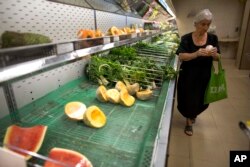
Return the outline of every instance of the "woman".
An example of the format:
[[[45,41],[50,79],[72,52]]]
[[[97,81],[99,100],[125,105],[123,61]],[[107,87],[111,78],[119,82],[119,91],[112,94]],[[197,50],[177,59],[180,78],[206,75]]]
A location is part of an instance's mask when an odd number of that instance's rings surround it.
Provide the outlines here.
[[[204,96],[206,88],[210,78],[211,69],[213,60],[217,60],[219,53],[218,39],[216,35],[211,34],[207,32],[212,21],[212,13],[208,9],[204,9],[197,14],[194,21],[195,31],[182,36],[180,46],[176,52],[181,62],[179,76],[177,86],[177,100],[178,104],[177,107],[180,112],[186,119],[186,124],[184,132],[191,137],[193,134],[193,130],[192,125],[195,121],[195,118],[206,109],[208,108],[208,104],[204,106]],[[214,47],[210,48],[209,44]]]

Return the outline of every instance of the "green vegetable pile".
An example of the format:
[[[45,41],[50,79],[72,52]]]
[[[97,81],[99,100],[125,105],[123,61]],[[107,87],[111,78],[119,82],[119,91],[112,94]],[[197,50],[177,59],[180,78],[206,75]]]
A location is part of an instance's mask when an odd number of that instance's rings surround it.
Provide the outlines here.
[[[52,41],[49,38],[49,37],[39,34],[33,33],[21,33],[9,31],[5,31],[2,35],[1,37],[2,39],[2,48],[6,48],[13,47],[23,46],[37,44],[49,43]]]
[[[105,85],[115,84],[116,81],[123,80],[127,80],[134,84],[136,82],[143,86],[147,87],[153,84],[160,84],[165,79],[172,79],[178,74],[171,70],[175,70],[170,66],[169,61],[162,63],[158,63],[152,58],[145,56],[143,57],[139,55],[137,51],[138,47],[128,47],[122,46],[124,47],[113,48],[115,49],[110,50],[109,54],[100,56],[101,55],[93,55],[89,64],[87,68],[87,75],[90,81],[100,84]],[[172,74],[167,73],[171,71]]]

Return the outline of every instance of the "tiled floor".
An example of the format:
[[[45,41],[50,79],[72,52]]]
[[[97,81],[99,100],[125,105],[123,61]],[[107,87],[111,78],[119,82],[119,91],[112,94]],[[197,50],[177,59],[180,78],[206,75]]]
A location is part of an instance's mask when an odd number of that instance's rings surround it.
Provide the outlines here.
[[[228,93],[229,97],[227,99],[211,104],[208,109],[198,116],[193,127],[194,134],[190,137],[184,134],[185,119],[179,112],[176,107],[176,101],[175,104],[171,130],[169,151],[167,167],[229,167],[229,150],[249,150],[249,141],[247,137],[238,125],[239,121],[250,120],[250,85],[249,70],[238,70],[235,65],[235,61],[232,59],[223,59],[222,62],[223,66],[226,71]]]

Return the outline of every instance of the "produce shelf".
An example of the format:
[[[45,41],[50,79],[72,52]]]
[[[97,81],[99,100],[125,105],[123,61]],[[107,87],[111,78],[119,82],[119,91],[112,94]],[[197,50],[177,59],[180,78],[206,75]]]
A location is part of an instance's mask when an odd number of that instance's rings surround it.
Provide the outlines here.
[[[17,111],[19,118],[15,124],[22,126],[47,125],[48,129],[45,139],[39,152],[39,154],[47,156],[50,150],[54,147],[60,147],[75,150],[87,156],[94,166],[112,166],[110,167],[124,166],[128,167],[149,166],[150,164],[155,141],[158,130],[159,123],[163,109],[163,105],[166,99],[169,82],[165,81],[162,86],[161,90],[157,90],[154,92],[160,94],[147,101],[136,100],[136,103],[131,107],[126,107],[117,104],[105,103],[99,102],[96,98],[96,90],[98,85],[93,84],[83,78],[79,78],[81,79],[75,80],[40,99],[29,104]],[[86,104],[86,106],[96,105],[102,109],[107,117],[107,123],[102,129],[96,129],[88,127],[81,121],[74,121],[69,119],[64,113],[64,108],[65,104],[72,101],[80,101]],[[11,121],[10,115],[0,120],[0,140],[3,141],[7,126],[15,123]],[[43,161],[34,158],[29,161],[42,165]]]
[[[12,48],[0,49],[0,83],[12,80],[26,75],[32,73],[56,66],[67,62],[76,60],[88,55],[97,53],[111,49],[117,47],[130,44],[156,36],[163,32],[151,30],[153,31],[148,32],[140,37],[132,38],[132,36],[127,35],[125,39],[112,42],[112,37],[110,36],[101,38],[85,39],[80,40],[64,41],[56,43],[43,44],[26,46]]]
[[[171,120],[175,85],[175,80],[165,80],[159,89],[154,90],[154,95],[150,100],[144,101],[136,100],[135,104],[131,107],[127,107],[117,104],[99,102],[96,98],[96,90],[98,85],[92,83],[86,78],[78,78],[80,79],[74,80],[43,97],[0,119],[0,141],[2,142],[8,126],[15,124],[26,127],[38,125],[47,125],[48,127],[41,149],[38,152],[39,155],[48,156],[49,151],[55,147],[59,147],[73,150],[82,153],[92,162],[95,167],[109,166],[110,167],[124,166],[129,167],[154,166],[164,166],[168,143],[170,124]],[[101,108],[107,117],[107,123],[103,128],[97,129],[88,127],[81,121],[70,120],[64,113],[64,106],[70,101],[79,101],[84,103],[87,107],[95,105]],[[44,160],[34,157],[28,161],[28,167],[35,164],[44,165]],[[176,69],[177,67],[177,58],[172,60],[171,65]]]

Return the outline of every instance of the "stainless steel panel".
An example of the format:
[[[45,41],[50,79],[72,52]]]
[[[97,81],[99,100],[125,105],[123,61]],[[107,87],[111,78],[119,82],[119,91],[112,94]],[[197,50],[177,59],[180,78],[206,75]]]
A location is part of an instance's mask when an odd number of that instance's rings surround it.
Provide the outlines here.
[[[157,138],[155,144],[152,160],[150,166],[164,167],[165,165],[166,156],[167,154],[169,141],[171,124],[172,114],[173,107],[174,101],[174,95],[175,91],[176,79],[175,80],[171,80],[169,84],[167,96],[164,106],[164,110],[162,114],[161,120],[159,126],[159,130]],[[175,56],[174,69],[177,70],[179,61],[178,56]]]
[[[51,67],[55,66],[56,65],[78,59],[85,56],[103,51],[117,47],[122,45],[134,43],[138,41],[146,39],[159,34],[162,32],[154,32],[154,34],[140,37],[136,38],[128,39],[120,41],[117,41],[113,43],[110,43],[87,48],[76,50],[72,52],[59,55],[54,55],[39,59],[22,63],[20,63],[16,65],[8,66],[0,69],[0,83],[3,82],[19,77],[26,75],[32,72],[34,72]],[[30,48],[37,48],[37,50],[40,46],[44,46],[44,44],[42,45],[35,46],[21,47],[21,49]],[[9,49],[2,49],[0,52],[5,52],[9,51]],[[21,51],[17,49],[16,48],[15,52]],[[49,45],[49,44],[46,44],[46,46]],[[76,40],[79,41],[81,40]]]
[[[91,9],[84,8],[68,5],[52,2],[44,0],[0,0],[0,34],[7,30],[9,31],[28,32],[37,33],[49,36],[54,42],[57,41],[75,39],[77,38],[77,32],[82,28],[90,29],[94,28],[94,11]]]
[[[94,9],[104,11],[113,12],[111,13],[121,11],[122,14],[123,9],[122,11],[120,7],[117,3],[113,2],[115,3],[111,3],[106,0],[86,0]]]
[[[48,0],[51,1],[59,3],[68,4],[70,5],[82,7],[91,8],[86,1],[82,0]]]
[[[143,23],[144,25],[143,20],[143,19],[136,18],[132,17],[127,17],[127,26],[131,27],[132,24],[136,24],[140,27],[143,27]]]
[[[88,59],[81,59],[81,60],[50,70],[24,79],[16,82],[13,82],[12,85],[13,90],[17,105],[17,108],[20,108],[29,103],[51,92],[61,86],[62,86],[70,81],[71,81],[80,77],[84,75],[83,70],[85,66],[88,61]]]
[[[103,31],[104,32],[106,32],[110,27],[115,26],[119,28],[125,27],[126,25],[126,16],[124,16],[116,14],[105,12],[100,11],[96,11],[96,16],[97,28]]]
[[[7,102],[5,96],[3,87],[0,87],[0,118],[1,118],[9,114],[9,111]]]

